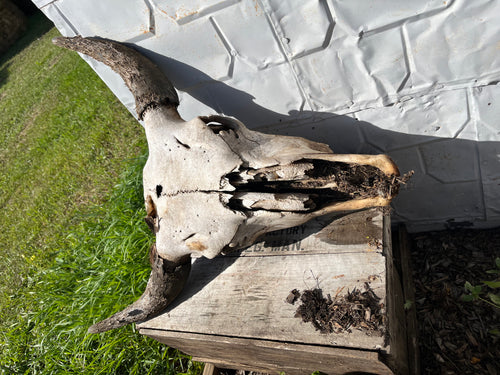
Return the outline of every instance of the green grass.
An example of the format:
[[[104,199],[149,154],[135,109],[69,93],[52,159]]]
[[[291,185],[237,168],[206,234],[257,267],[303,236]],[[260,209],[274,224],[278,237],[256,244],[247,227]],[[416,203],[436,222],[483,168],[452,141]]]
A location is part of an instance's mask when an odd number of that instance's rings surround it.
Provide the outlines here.
[[[148,278],[147,251],[152,238],[143,219],[145,215],[142,196],[141,170],[145,160],[146,144],[142,129],[90,68],[77,54],[52,46],[50,40],[59,33],[54,28],[45,33],[50,25],[40,14],[31,18],[30,32],[8,53],[0,59],[0,236],[0,270],[2,277],[0,288],[0,374],[57,374],[61,373],[116,374],[129,373],[150,374],[200,373],[201,365],[191,362],[189,357],[140,335],[130,326],[100,335],[86,334],[88,326],[122,308],[140,295]]]

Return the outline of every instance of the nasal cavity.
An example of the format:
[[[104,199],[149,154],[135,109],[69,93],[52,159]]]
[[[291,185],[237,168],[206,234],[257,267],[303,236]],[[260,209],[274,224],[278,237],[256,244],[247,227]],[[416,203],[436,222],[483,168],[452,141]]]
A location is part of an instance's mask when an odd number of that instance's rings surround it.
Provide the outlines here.
[[[160,197],[163,189],[162,185],[157,185],[156,188],[156,194],[158,198]]]

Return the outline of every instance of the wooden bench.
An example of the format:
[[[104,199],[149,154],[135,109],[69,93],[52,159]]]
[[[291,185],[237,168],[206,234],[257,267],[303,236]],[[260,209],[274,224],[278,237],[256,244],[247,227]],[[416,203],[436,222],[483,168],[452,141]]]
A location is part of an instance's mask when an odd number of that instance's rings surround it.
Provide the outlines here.
[[[194,259],[191,274],[184,290],[171,307],[161,315],[139,325],[141,333],[193,356],[195,360],[210,363],[221,368],[242,369],[272,373],[307,374],[317,371],[329,374],[341,374],[363,372],[380,374],[407,373],[407,351],[402,292],[398,274],[394,269],[389,220],[379,208],[341,216],[330,216],[317,219],[305,225],[267,234],[261,241],[244,250],[211,260],[202,258]],[[293,289],[304,290],[320,288],[324,295],[342,295],[356,288],[365,291],[365,282],[380,299],[386,308],[385,334],[356,329],[350,332],[322,334],[309,324],[294,316],[300,300],[293,305],[285,301]]]

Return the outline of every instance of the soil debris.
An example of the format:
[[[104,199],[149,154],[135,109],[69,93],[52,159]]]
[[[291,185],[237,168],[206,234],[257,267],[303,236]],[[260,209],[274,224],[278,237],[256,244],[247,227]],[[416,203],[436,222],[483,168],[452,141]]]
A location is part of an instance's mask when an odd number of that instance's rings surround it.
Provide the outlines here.
[[[320,331],[322,334],[352,332],[353,328],[364,331],[369,335],[377,334],[382,336],[384,333],[385,312],[384,305],[366,282],[364,292],[356,288],[345,295],[341,296],[336,296],[333,300],[329,294],[325,298],[321,289],[317,288],[303,291],[300,297],[301,302],[296,311],[295,317],[301,318],[303,322],[308,322],[312,323],[316,330]],[[291,292],[289,296],[294,296],[299,293],[296,289]],[[292,298],[287,298],[286,302],[291,303]]]
[[[291,293],[287,296],[286,301],[286,302],[290,304],[294,304],[300,297],[300,292],[296,289],[295,289],[290,292]]]

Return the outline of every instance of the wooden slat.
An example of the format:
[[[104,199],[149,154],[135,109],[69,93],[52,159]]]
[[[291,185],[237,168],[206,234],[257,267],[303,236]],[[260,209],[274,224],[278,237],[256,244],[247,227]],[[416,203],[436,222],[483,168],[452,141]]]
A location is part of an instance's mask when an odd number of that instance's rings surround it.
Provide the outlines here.
[[[364,282],[370,282],[373,290],[380,298],[385,299],[385,258],[379,253],[347,253],[345,254],[328,254],[227,258],[221,258],[210,261],[199,259],[193,265],[191,275],[183,294],[167,312],[141,325],[140,327],[180,331],[285,341],[332,345],[370,349],[384,346],[384,338],[380,335],[368,335],[362,331],[354,330],[350,333],[322,335],[309,323],[304,323],[299,319],[294,317],[297,306],[285,302],[286,297],[294,289],[304,290],[319,287],[333,296],[358,288],[364,289]]]
[[[407,337],[408,353],[408,359],[409,373],[413,375],[417,375],[421,373],[420,366],[420,355],[418,341],[418,332],[415,299],[415,291],[412,272],[411,259],[410,244],[407,231],[405,225],[400,225],[398,232],[399,246],[398,246],[400,255],[404,300],[410,304],[405,310],[406,314]]]
[[[387,358],[388,362],[392,369],[397,369],[397,373],[408,374],[408,355],[406,337],[406,322],[404,308],[404,298],[399,271],[395,263],[395,257],[393,252],[391,227],[389,217],[384,217],[385,222],[384,227],[384,250],[387,263],[386,267],[387,271],[387,294],[391,297],[387,299],[387,313],[389,322],[388,327],[388,334],[390,345],[390,353]]]
[[[208,361],[206,360],[196,360],[199,362],[205,362],[203,373],[203,375],[219,375],[220,373],[217,367],[212,363],[208,363]]]
[[[381,252],[382,234],[382,213],[376,209],[343,215],[339,214],[326,216],[317,218],[305,224],[299,226],[268,233],[261,238],[257,243],[243,250],[228,253],[224,257],[289,255],[312,254],[324,254],[358,252]]]
[[[336,348],[259,340],[196,334],[181,332],[161,332],[143,328],[140,332],[167,345],[178,348],[188,354],[193,355],[196,360],[209,361],[221,367],[266,371],[276,374],[284,370],[287,375],[310,374],[315,371],[319,371],[329,374],[344,374],[352,372],[363,372],[381,374],[392,374],[389,368],[381,362],[378,353],[371,351],[364,351]]]

